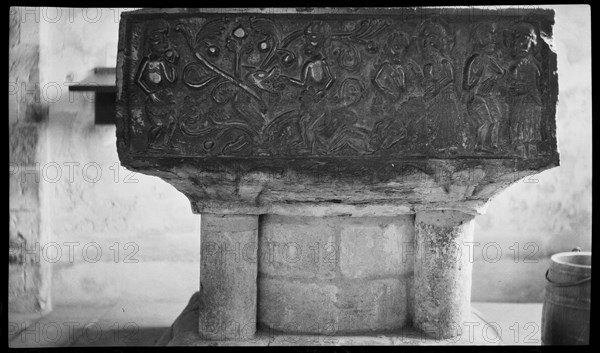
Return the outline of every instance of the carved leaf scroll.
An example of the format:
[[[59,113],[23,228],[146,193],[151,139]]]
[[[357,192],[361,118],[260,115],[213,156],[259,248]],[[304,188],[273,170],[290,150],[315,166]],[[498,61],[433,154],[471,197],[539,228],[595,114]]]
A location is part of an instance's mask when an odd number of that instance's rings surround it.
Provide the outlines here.
[[[172,153],[191,156],[289,156],[338,157],[350,156],[417,157],[437,156],[443,158],[475,157],[524,158],[555,154],[556,139],[552,131],[556,100],[550,50],[541,36],[551,32],[551,24],[499,16],[492,21],[483,18],[472,21],[455,21],[450,24],[435,17],[393,17],[360,19],[353,17],[334,19],[281,17],[277,20],[259,15],[205,15],[197,18],[173,17],[159,21],[143,21],[127,29],[138,34],[136,43],[138,56],[126,58],[136,85],[128,90],[129,107],[142,107],[142,119],[130,120],[130,124],[144,123],[131,129],[138,153]]]

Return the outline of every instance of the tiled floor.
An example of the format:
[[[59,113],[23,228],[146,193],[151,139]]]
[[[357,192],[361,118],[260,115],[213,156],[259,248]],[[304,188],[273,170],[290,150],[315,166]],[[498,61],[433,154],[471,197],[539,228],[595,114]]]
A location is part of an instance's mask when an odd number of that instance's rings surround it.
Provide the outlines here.
[[[75,346],[153,346],[184,308],[185,304],[164,302],[124,301],[101,307],[57,307],[48,315],[41,317],[9,314],[9,343],[10,347]],[[516,303],[474,303],[473,307],[490,325],[490,330],[495,329],[502,340],[503,345],[540,345],[541,303],[528,304]]]

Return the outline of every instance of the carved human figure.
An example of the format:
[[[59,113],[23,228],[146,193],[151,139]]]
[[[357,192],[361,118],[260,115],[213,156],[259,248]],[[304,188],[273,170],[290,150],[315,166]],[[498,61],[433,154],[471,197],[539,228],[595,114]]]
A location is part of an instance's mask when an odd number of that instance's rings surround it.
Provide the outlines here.
[[[397,107],[396,111],[375,123],[372,131],[370,145],[371,150],[388,149],[407,139],[417,140],[423,128],[419,126],[423,116],[421,80],[423,82],[423,74],[421,66],[406,55],[410,45],[410,37],[404,32],[394,32],[389,36],[384,52],[385,61],[378,69],[373,80],[375,88],[393,101],[392,107]]]
[[[168,38],[169,30],[169,24],[163,20],[156,20],[148,23],[145,32],[145,55],[141,61],[135,78],[135,82],[147,96],[146,105],[146,113],[151,125],[148,135],[149,148],[158,149],[166,147],[175,131],[176,125],[174,103],[170,87],[177,79],[176,69],[179,57],[178,52],[172,47]]]
[[[422,68],[423,74],[423,98],[426,109],[428,148],[434,148],[439,152],[447,152],[456,150],[459,143],[459,110],[457,93],[454,81],[454,69],[451,59],[446,53],[446,49],[449,38],[447,31],[441,23],[429,21],[425,23],[420,32],[420,42],[423,58]]]
[[[541,70],[539,64],[532,54],[532,50],[537,43],[537,35],[534,27],[530,23],[520,22],[513,26],[510,35],[510,46],[512,58],[508,68],[507,87],[508,91],[509,119],[511,141],[517,150],[524,154],[526,144],[530,150],[537,147],[535,143],[541,141],[540,126],[542,107],[539,85]]]
[[[335,77],[323,52],[331,32],[328,24],[321,21],[313,21],[304,29],[299,37],[295,37],[290,42],[298,38],[302,40],[301,47],[306,58],[302,64],[299,78],[288,77],[289,82],[303,88],[300,97],[304,112],[300,119],[301,130],[306,150],[313,154],[328,153],[331,140],[334,134],[335,129],[329,121],[329,112],[325,112],[318,104],[324,99],[327,92],[335,82]]]
[[[474,51],[466,60],[463,77],[463,89],[467,94],[467,109],[476,126],[474,145],[476,151],[490,152],[498,148],[500,124],[503,116],[503,106],[500,100],[501,92],[500,83],[506,71],[502,66],[496,50],[496,24],[491,22],[484,22],[479,24],[473,29],[472,38],[475,45]]]
[[[392,115],[388,115],[375,123],[369,137],[369,145],[368,147],[370,152],[375,152],[381,150],[388,150],[400,145],[407,140],[408,132],[407,127],[403,121]]]
[[[320,22],[313,22],[304,29],[304,53],[309,58],[303,63],[300,78],[290,78],[291,82],[309,89],[314,90],[319,97],[323,97],[326,91],[331,87],[335,80],[335,77],[331,71],[326,58],[322,52],[329,35],[330,31],[326,23]]]
[[[373,82],[376,88],[383,93],[391,97],[395,100],[399,100],[405,101],[413,97],[418,96],[419,85],[423,78],[423,73],[421,67],[413,60],[407,57],[407,53],[410,42],[408,35],[404,32],[394,32],[388,39],[385,55],[387,60],[381,64],[375,75]]]
[[[334,108],[305,123],[305,130],[307,141],[307,145],[311,146],[312,153],[323,154],[335,154],[347,148],[359,153],[366,153],[368,149],[368,138],[369,132],[366,128],[355,125],[358,121],[358,115],[350,108],[355,104],[361,100],[364,94],[364,88],[362,83],[356,78],[348,78],[340,84],[339,96],[339,100]]]

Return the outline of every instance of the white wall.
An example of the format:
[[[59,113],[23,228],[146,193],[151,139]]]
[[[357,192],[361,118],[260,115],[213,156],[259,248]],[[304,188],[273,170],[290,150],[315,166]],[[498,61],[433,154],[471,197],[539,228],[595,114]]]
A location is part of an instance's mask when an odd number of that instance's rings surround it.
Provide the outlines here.
[[[91,303],[104,304],[124,296],[168,298],[182,301],[182,308],[199,286],[199,237],[200,217],[193,214],[186,197],[158,178],[130,172],[118,166],[115,126],[94,125],[94,94],[68,91],[65,82],[80,82],[90,75],[94,67],[115,67],[118,36],[118,20],[115,16],[116,9],[42,9],[40,70],[42,93],[50,103],[48,136],[49,160],[58,164],[62,174],[56,183],[51,182],[56,176],[56,167],[41,171],[48,185],[49,201],[47,216],[50,221],[52,241],[60,245],[62,255],[53,268],[53,298],[55,304]],[[71,178],[67,163],[78,163]],[[96,246],[102,250],[100,260],[96,262]],[[133,254],[127,261],[139,260],[139,263],[126,262],[125,256]],[[81,252],[87,244],[87,258]],[[73,260],[67,255],[72,248],[74,255]],[[74,245],[64,245],[68,242],[78,242]]]

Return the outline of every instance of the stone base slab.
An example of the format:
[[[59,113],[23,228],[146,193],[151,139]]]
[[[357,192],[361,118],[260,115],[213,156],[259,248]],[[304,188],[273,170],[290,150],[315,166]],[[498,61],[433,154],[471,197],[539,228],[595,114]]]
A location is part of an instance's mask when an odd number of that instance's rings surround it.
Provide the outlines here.
[[[369,345],[499,345],[503,343],[492,325],[487,324],[483,318],[475,312],[471,311],[470,320],[461,325],[462,333],[457,337],[445,339],[432,337],[411,327],[375,335],[322,335],[284,334],[262,328],[259,329],[254,337],[243,337],[243,332],[237,339],[227,340],[203,340],[198,333],[199,293],[193,295],[188,304],[173,324],[163,335],[156,344],[160,346],[336,346]]]

